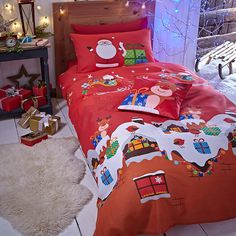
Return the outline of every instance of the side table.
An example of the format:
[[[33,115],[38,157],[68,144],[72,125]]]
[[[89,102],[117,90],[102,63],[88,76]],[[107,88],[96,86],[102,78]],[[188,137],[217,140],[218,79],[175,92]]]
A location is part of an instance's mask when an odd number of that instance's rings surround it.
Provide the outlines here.
[[[23,51],[19,52],[14,52],[0,51],[0,62],[1,62],[26,59],[38,58],[40,59],[41,71],[42,80],[45,81],[47,88],[47,104],[44,106],[39,108],[40,111],[44,111],[47,113],[52,114],[52,107],[50,91],[49,71],[48,60],[48,51],[47,44],[46,46],[40,47],[35,47],[37,46],[23,48]],[[2,110],[0,110],[0,119],[4,117],[14,117],[19,116],[23,113],[24,113],[23,109],[20,108],[11,112],[6,112]]]

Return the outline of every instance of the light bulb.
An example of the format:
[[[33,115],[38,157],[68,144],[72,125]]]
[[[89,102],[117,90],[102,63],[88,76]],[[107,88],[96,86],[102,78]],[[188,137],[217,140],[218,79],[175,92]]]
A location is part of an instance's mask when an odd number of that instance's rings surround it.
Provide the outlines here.
[[[37,7],[37,10],[41,10],[42,8],[39,4]]]
[[[146,5],[144,1],[144,4],[143,2],[141,8],[144,9],[146,9]]]
[[[6,5],[5,3],[5,9],[9,11],[10,12],[12,12],[12,8],[11,4],[7,3]]]
[[[63,15],[64,13],[64,12],[63,8],[60,8],[59,12],[60,10],[60,15]]]
[[[127,1],[125,5],[127,7],[129,7],[129,1]]]

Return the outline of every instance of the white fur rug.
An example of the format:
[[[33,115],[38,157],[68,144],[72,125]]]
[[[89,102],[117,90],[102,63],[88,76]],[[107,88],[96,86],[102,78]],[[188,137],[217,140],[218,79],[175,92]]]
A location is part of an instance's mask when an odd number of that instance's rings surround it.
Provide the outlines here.
[[[84,186],[79,184],[85,175],[85,164],[80,160],[74,157],[74,153],[78,146],[78,143],[75,138],[65,138],[61,139],[49,139],[38,144],[32,147],[28,147],[21,144],[16,144],[0,145],[0,216],[8,220],[17,231],[26,236],[52,236],[57,235],[72,223],[74,217],[92,197],[91,192]]]

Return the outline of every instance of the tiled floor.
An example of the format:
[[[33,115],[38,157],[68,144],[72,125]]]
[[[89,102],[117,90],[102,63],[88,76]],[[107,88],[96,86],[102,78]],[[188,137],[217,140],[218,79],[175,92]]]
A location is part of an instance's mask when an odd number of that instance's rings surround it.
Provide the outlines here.
[[[80,236],[81,234],[84,236],[92,236],[95,228],[96,219],[97,215],[96,204],[96,185],[89,171],[87,171],[86,175],[81,184],[87,185],[92,192],[93,192],[94,196],[91,202],[80,212],[76,218],[78,222],[74,221],[62,234],[61,232],[60,236]],[[166,232],[166,236],[236,236],[236,218],[233,219],[209,224],[201,224],[192,225],[176,226]],[[20,128],[17,123],[18,119],[8,119],[4,120],[0,120],[0,144],[13,143],[19,142],[19,137],[30,131]],[[63,128],[52,137],[54,138],[76,136],[75,131],[67,115],[68,111],[66,104],[64,100],[57,100],[53,99],[54,113],[60,116],[63,124]],[[20,234],[13,229],[9,222],[4,219],[0,218],[0,236],[19,236]],[[84,154],[80,153],[81,158]],[[79,224],[80,230],[79,229],[77,223]],[[78,152],[82,152],[80,150]]]

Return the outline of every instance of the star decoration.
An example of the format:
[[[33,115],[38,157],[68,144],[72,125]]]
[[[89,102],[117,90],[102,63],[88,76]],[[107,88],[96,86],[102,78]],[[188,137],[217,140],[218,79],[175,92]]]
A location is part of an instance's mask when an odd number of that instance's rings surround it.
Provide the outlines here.
[[[155,179],[156,182],[160,184],[162,183],[162,181],[161,177],[158,177],[158,175]]]
[[[93,77],[90,73],[88,76],[89,79],[93,78]]]
[[[30,78],[28,82],[28,84],[24,84],[24,85],[20,87],[28,88],[32,88],[34,85],[34,81],[41,75],[39,74],[29,74],[26,69],[24,65],[22,65],[18,73],[18,74],[11,76],[7,77],[7,79],[11,80],[15,85],[16,88],[19,88],[20,86],[20,84],[18,80],[22,78],[23,76],[28,77]]]

